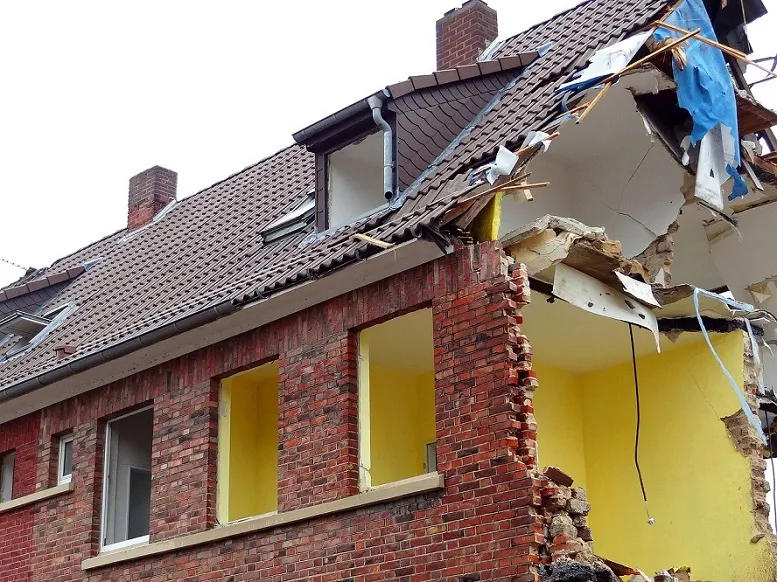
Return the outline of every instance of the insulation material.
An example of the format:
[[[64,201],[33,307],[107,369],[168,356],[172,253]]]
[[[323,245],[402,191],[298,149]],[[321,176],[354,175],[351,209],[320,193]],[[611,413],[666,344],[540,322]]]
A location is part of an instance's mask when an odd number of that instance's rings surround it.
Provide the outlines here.
[[[736,101],[732,81],[721,51],[696,39],[690,39],[687,43],[685,67],[681,67],[675,58],[672,62],[674,78],[678,86],[677,93],[679,105],[690,113],[694,123],[690,138],[690,145],[695,146],[702,141],[702,147],[708,150],[705,156],[713,154],[718,157],[713,161],[706,159],[696,174],[709,174],[710,170],[722,165],[734,181],[734,187],[729,199],[747,195],[747,186],[736,170],[740,163],[738,144],[739,138]],[[711,40],[718,41],[702,0],[684,0],[665,20],[669,24],[685,29],[701,29],[701,36]],[[654,32],[654,39],[659,42],[679,38],[682,34],[659,27]],[[704,189],[712,186],[711,182],[703,182],[700,189],[697,182],[697,196],[706,201],[714,193]],[[713,206],[722,210],[722,194]]]
[[[578,91],[593,86],[599,81],[623,70],[631,61],[650,36],[650,31],[644,31],[598,51],[591,57],[589,66],[582,70],[574,80],[560,86],[557,92],[570,91]]]
[[[579,308],[594,314],[636,325],[648,330],[654,335],[656,350],[660,353],[658,324],[655,316],[650,309],[621,292],[607,285],[596,279],[563,264],[556,265],[553,289],[553,295]]]

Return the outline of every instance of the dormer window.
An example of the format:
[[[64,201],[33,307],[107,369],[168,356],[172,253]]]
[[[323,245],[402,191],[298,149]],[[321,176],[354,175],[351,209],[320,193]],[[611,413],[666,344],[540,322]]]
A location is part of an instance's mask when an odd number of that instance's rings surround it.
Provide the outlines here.
[[[367,135],[343,147],[324,156],[326,179],[326,203],[328,218],[326,228],[337,228],[347,224],[385,205],[387,201],[383,186],[383,132],[378,131]]]
[[[447,149],[468,134],[474,126],[498,101],[497,97],[521,74],[524,68],[540,55],[538,51],[530,51],[509,57],[493,59],[411,78],[390,86],[327,117],[294,134],[294,141],[316,154],[316,177],[315,222],[318,232],[340,228],[386,207],[401,192],[408,192],[426,171],[441,161]]]

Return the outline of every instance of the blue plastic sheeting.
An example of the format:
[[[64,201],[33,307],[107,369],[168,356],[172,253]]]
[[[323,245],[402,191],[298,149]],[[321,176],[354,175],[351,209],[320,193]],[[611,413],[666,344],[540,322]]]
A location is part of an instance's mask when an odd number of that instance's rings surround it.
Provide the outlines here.
[[[682,70],[673,58],[674,78],[678,86],[677,92],[679,105],[690,113],[694,123],[690,142],[695,145],[720,123],[725,140],[729,129],[734,148],[725,148],[734,153],[732,159],[726,159],[726,171],[734,180],[734,188],[729,200],[747,195],[748,187],[736,169],[740,164],[739,141],[736,102],[733,86],[722,51],[693,38],[688,41],[686,52],[687,63]],[[701,29],[700,35],[708,39],[718,41],[702,0],[684,0],[666,19],[667,23],[689,30]],[[658,41],[670,38],[678,38],[684,35],[658,26],[653,37]]]

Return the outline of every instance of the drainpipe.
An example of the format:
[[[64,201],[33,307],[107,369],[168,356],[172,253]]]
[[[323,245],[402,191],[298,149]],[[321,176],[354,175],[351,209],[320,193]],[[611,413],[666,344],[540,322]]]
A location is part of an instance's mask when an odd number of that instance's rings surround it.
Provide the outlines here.
[[[368,104],[372,110],[373,119],[378,127],[383,130],[383,157],[384,161],[383,174],[384,194],[387,200],[391,200],[394,196],[393,177],[394,158],[393,139],[393,133],[389,123],[383,117],[381,111],[384,99],[376,94],[368,98]]]

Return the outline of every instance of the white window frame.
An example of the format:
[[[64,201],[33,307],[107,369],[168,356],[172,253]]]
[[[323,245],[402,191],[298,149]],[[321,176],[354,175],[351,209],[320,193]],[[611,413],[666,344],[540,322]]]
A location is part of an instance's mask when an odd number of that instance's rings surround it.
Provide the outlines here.
[[[58,484],[70,483],[72,479],[72,462],[73,446],[72,444],[74,439],[73,435],[65,435],[59,438],[58,449],[57,480]],[[67,443],[71,443],[71,473],[64,475],[65,447]]]
[[[109,491],[110,465],[110,457],[111,425],[115,422],[126,418],[149,410],[153,410],[153,404],[123,415],[113,418],[106,423],[103,459],[103,477],[101,518],[100,531],[100,552],[111,551],[133,546],[141,545],[149,543],[150,536],[148,535],[109,544],[105,544],[106,534],[106,526],[108,514],[108,507],[107,500]]]

